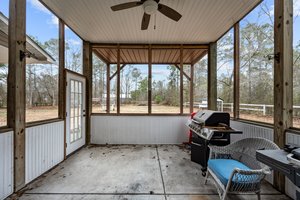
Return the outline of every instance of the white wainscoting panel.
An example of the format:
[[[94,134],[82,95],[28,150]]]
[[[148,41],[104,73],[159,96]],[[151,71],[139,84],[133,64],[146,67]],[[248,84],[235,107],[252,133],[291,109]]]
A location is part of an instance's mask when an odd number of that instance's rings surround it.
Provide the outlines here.
[[[231,120],[230,124],[232,128],[243,131],[243,134],[232,134],[231,137],[231,142],[233,142],[246,138],[260,137],[268,139],[272,141],[274,141],[274,132],[272,128],[265,127],[237,121],[233,121]],[[267,175],[266,178],[266,179],[269,183],[273,184],[273,172],[271,175]]]
[[[2,133],[0,135],[0,199],[3,199],[13,193],[13,143],[14,145],[13,137],[13,133],[11,130],[10,132]]]
[[[61,162],[64,158],[64,122],[62,121],[57,122],[26,128],[26,171],[25,178],[26,183],[28,183],[56,165]]]
[[[294,199],[296,199],[296,188],[297,188],[290,180],[286,178],[285,187],[285,191],[287,195]],[[288,143],[296,145],[296,146],[300,146],[300,135],[298,134],[291,133],[287,132],[286,135],[286,143]]]
[[[236,121],[231,121],[231,127],[235,129],[237,129],[243,131],[243,134],[233,134],[231,137],[231,141],[233,142],[242,139],[247,138],[260,137],[268,139],[272,141],[274,141],[274,132],[272,128],[265,127],[242,122]]]
[[[91,123],[91,143],[96,144],[163,144],[180,144],[188,141],[188,128],[184,125],[189,117],[187,116],[92,116]]]

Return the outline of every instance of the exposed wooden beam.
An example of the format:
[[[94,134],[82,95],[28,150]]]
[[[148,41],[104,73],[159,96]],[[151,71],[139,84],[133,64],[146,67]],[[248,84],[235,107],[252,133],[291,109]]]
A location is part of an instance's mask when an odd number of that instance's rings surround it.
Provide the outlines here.
[[[96,50],[93,50],[94,53],[100,60],[106,64],[109,64],[109,61],[104,57]]]
[[[274,141],[279,147],[283,148],[285,141],[285,133],[286,129],[292,127],[293,103],[292,97],[293,97],[293,28],[293,0],[275,0],[274,33],[274,52],[275,56],[274,65]],[[285,180],[284,176],[275,173],[274,182],[274,186],[282,192],[284,192],[285,188]]]
[[[194,109],[193,110],[194,102],[194,65],[191,65],[191,69],[190,74],[191,78],[190,79],[190,113],[193,113]]]
[[[183,112],[183,47],[181,44],[180,49],[180,114],[184,113]]]
[[[85,110],[86,128],[86,144],[89,144],[90,142],[90,127],[91,123],[92,103],[92,51],[91,46],[89,42],[84,41],[83,44],[83,74],[86,78],[86,106]]]
[[[235,119],[238,119],[239,117],[239,106],[240,102],[239,100],[240,94],[239,90],[240,92],[240,30],[239,23],[236,23],[234,26],[234,89],[233,94],[234,92],[233,101],[233,115]]]
[[[187,75],[183,70],[183,74],[190,82],[191,79],[189,75]],[[180,65],[179,67],[176,63],[175,66],[179,71],[180,69]]]
[[[149,45],[148,52],[148,114],[151,114],[152,112],[152,47],[153,46]]]
[[[121,113],[120,112],[120,47],[118,44],[117,53],[117,98],[116,96],[117,100],[117,114]]]
[[[151,43],[152,49],[180,49],[182,45],[184,49],[208,49],[210,45],[206,44],[183,44],[185,45],[177,44],[152,44]],[[147,49],[149,48],[149,44],[123,44],[105,43],[94,43],[92,44],[93,48],[111,48],[115,49],[119,46],[122,49]]]
[[[14,191],[17,191],[25,186],[25,106],[25,98],[26,67],[25,58],[21,54],[26,52],[26,1],[18,0],[10,0],[9,5],[9,38],[8,42],[9,46],[8,85],[8,110],[7,114],[8,124],[9,127],[13,128],[14,134]]]
[[[180,65],[180,63],[176,62],[152,62],[152,65]],[[123,64],[130,65],[134,65],[139,64],[144,65],[148,65],[148,62],[122,62]],[[194,63],[184,62],[183,65],[190,65]],[[109,63],[112,65],[117,65],[117,63],[113,62]],[[153,55],[152,58],[153,60]]]
[[[110,113],[110,64],[107,64],[107,79],[106,77],[107,81],[106,79],[107,83],[107,89],[106,93],[107,91],[106,106],[106,112],[109,113]]]
[[[208,109],[213,110],[217,110],[217,47],[216,43],[210,43],[209,47],[208,56]]]
[[[200,57],[195,58],[191,64],[192,65],[194,65],[201,60],[204,56],[208,54],[208,51],[204,51],[203,53],[198,56]]]
[[[118,71],[117,71],[109,77],[109,80],[112,80],[118,73]],[[125,64],[124,64],[120,67],[120,71],[127,65]]]

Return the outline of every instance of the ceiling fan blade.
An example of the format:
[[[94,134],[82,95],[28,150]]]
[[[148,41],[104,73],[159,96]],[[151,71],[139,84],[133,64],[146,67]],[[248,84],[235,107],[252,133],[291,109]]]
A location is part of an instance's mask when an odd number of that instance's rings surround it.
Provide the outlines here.
[[[142,19],[141,30],[147,30],[149,25],[151,15],[149,15],[145,13],[144,14]]]
[[[160,12],[171,19],[175,21],[179,21],[182,16],[182,15],[178,13],[178,12],[171,8],[163,4],[159,4],[158,7],[158,11]]]
[[[142,5],[142,2],[140,1],[136,1],[134,2],[130,2],[116,5],[111,7],[111,8],[113,11],[117,11],[126,9],[136,7]]]

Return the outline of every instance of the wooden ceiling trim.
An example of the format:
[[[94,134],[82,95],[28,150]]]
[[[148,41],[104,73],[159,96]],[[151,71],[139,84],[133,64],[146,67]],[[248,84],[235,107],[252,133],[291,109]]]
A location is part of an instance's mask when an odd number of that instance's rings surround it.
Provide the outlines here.
[[[124,50],[120,50],[120,52],[121,60],[125,63],[131,62],[130,61],[128,57],[128,53],[127,55],[126,53]]]
[[[187,53],[187,58],[186,58],[190,64],[191,63],[192,63],[195,57],[196,59],[202,52],[202,50],[199,50],[195,49],[190,51]]]
[[[149,44],[119,44],[121,50],[122,49],[147,49],[149,48]],[[152,49],[180,49],[181,45],[179,44],[152,44]],[[116,49],[118,45],[118,44],[107,43],[92,43],[92,48],[99,48]],[[209,45],[207,44],[183,44],[183,49],[208,49]]]
[[[179,63],[180,55],[180,51],[179,49],[175,50],[174,55],[174,56],[171,61],[171,63]]]
[[[157,51],[152,50],[152,63],[157,63],[156,57],[158,56],[156,56],[157,52]]]
[[[117,57],[117,49],[106,49],[110,57],[112,62],[110,63],[117,63],[118,58]]]
[[[134,53],[132,49],[130,49],[133,59],[132,62],[138,61],[137,55]]]
[[[171,61],[174,56],[173,53],[174,55],[174,50],[170,50],[169,53],[169,55],[167,59],[166,60],[170,62],[171,62]]]
[[[182,55],[183,53],[183,61],[186,62],[190,62],[189,58],[191,53],[194,51],[189,49],[187,50],[183,50]]]
[[[107,63],[112,63],[113,61],[112,62],[111,57],[109,53],[106,49],[99,49],[98,52],[109,62]]]
[[[166,58],[168,57],[169,51],[170,50],[166,50],[163,52],[163,56],[164,60],[168,60]]]
[[[152,49],[152,64],[179,64],[179,59],[180,53],[179,49],[164,48],[162,49]],[[140,48],[139,49],[135,48],[129,49],[120,49],[121,61],[124,64],[148,64],[148,49]],[[94,48],[93,50],[101,60],[106,63],[111,64],[117,64],[117,59],[116,55],[117,51],[115,48]],[[183,64],[192,64],[199,61],[202,57],[206,55],[207,49],[184,49],[183,54]]]
[[[93,51],[96,56],[105,63],[108,64],[110,63],[109,60],[108,60],[100,53],[98,49]]]
[[[198,62],[206,55],[207,55],[208,51],[207,50],[203,51],[197,58],[196,57],[192,63],[192,65],[193,65]]]
[[[142,55],[143,57],[143,61],[145,62],[149,62],[148,57],[148,48],[147,50],[144,50],[140,51],[144,53]]]
[[[133,63],[134,58],[131,52],[130,53],[131,49],[126,49],[127,52],[130,58],[130,62]]]
[[[138,56],[140,61],[143,62],[143,61],[142,57],[140,53],[141,53],[141,50],[134,50],[134,51]]]
[[[146,50],[141,51],[143,52],[143,59],[145,62],[149,62],[148,55],[148,49]]]

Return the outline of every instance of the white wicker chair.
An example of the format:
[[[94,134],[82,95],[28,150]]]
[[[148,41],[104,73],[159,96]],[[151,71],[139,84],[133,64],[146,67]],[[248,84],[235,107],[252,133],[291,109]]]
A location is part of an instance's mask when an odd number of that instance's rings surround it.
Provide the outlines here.
[[[227,193],[256,193],[259,200],[260,200],[260,190],[261,182],[265,177],[266,175],[271,173],[270,168],[256,160],[256,150],[263,149],[280,149],[277,145],[271,141],[263,138],[246,138],[248,139],[243,139],[226,146],[222,147],[216,146],[209,146],[210,150],[210,155],[209,159],[232,159],[241,162],[252,170],[243,170],[236,168],[234,168],[228,180],[227,184],[222,183],[218,176],[208,167],[205,183],[206,184],[210,175],[213,179],[220,197],[220,199],[225,200]]]

